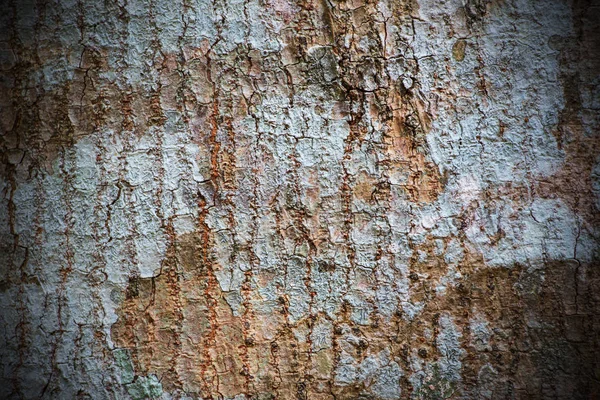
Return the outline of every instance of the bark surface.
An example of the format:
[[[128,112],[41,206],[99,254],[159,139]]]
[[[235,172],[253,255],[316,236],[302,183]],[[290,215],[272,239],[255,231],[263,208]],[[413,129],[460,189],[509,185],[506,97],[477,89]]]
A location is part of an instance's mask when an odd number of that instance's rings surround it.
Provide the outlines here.
[[[2,0],[0,20],[0,398],[13,399],[445,399],[590,399],[600,397],[600,3],[595,0],[117,0]]]

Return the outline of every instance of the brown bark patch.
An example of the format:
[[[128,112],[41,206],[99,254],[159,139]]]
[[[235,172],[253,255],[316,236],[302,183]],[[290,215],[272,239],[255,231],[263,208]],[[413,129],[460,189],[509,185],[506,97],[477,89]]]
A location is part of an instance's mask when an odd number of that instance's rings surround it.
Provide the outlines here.
[[[157,374],[166,390],[182,389],[188,393],[206,397],[232,396],[238,393],[244,382],[243,367],[239,349],[244,343],[241,319],[233,314],[225,299],[206,257],[206,236],[196,232],[177,237],[159,275],[151,278],[131,278],[125,300],[118,312],[119,318],[112,328],[112,338],[116,346],[130,349],[138,374]]]
[[[456,61],[463,61],[465,56],[466,45],[466,41],[461,39],[461,40],[456,41],[454,45],[453,44],[452,52],[453,56]]]
[[[391,92],[389,103],[398,106],[392,107],[392,117],[386,138],[387,152],[390,164],[390,169],[389,173],[393,183],[402,185],[411,201],[421,203],[429,203],[435,200],[444,189],[445,179],[437,167],[427,156],[427,146],[424,139],[431,126],[431,121],[423,103],[416,95],[407,91],[403,93],[395,90]]]

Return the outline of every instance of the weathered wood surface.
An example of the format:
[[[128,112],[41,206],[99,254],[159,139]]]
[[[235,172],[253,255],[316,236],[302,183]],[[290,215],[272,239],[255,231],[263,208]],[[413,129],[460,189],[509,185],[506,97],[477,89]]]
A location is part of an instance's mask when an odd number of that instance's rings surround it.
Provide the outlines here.
[[[588,399],[600,397],[599,245],[600,235],[600,113],[600,4],[596,1],[270,0],[4,1],[0,14],[0,308],[0,398],[29,399],[202,398],[251,399]]]

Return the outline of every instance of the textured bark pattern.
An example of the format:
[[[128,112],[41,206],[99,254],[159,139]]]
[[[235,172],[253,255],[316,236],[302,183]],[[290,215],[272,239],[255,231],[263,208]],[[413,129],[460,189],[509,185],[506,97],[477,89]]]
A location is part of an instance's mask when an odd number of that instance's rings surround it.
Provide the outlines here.
[[[0,147],[0,398],[325,399],[588,399],[600,397],[600,141],[600,3],[593,0],[379,0],[114,0],[3,0],[0,15]]]

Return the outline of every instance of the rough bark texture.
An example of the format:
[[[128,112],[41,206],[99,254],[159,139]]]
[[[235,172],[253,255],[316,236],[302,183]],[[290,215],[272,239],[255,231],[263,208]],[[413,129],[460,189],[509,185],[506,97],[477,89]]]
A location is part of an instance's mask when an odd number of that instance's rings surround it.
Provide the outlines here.
[[[591,399],[600,397],[600,142],[600,5],[597,1],[535,0],[106,0],[3,0],[0,12],[0,194],[0,398],[325,399]]]

